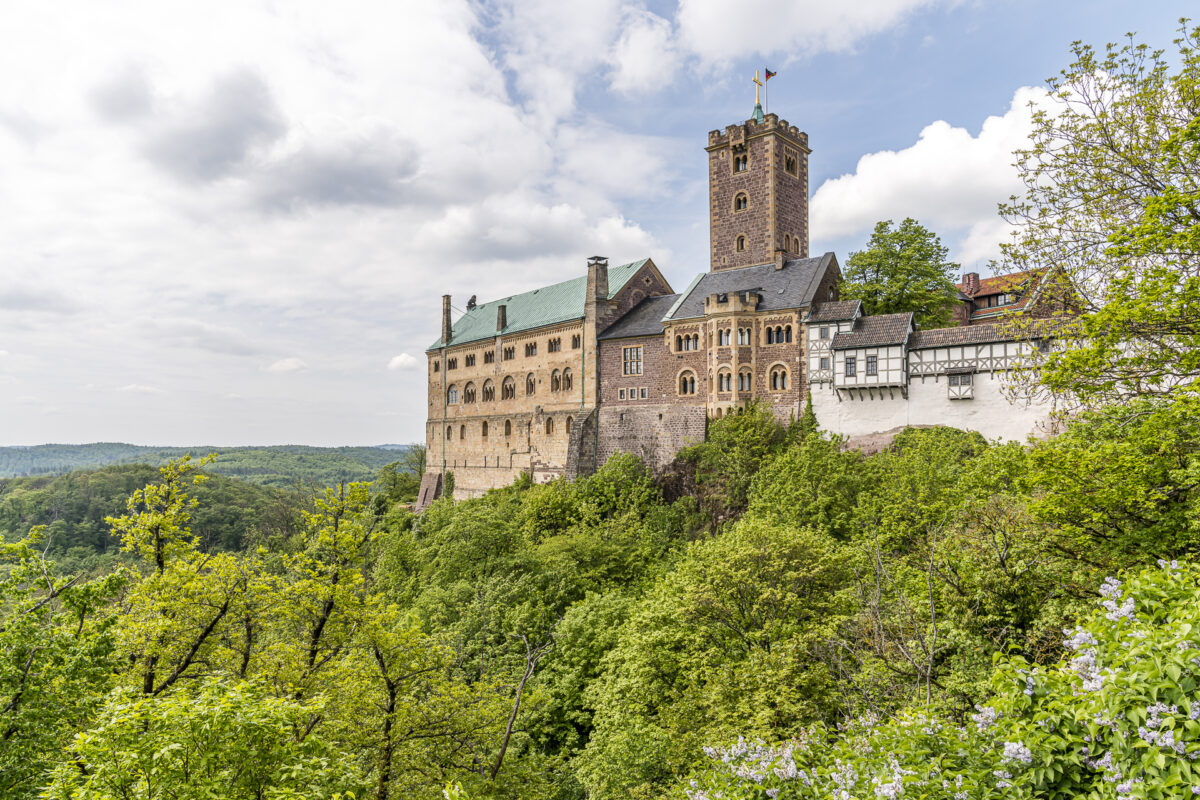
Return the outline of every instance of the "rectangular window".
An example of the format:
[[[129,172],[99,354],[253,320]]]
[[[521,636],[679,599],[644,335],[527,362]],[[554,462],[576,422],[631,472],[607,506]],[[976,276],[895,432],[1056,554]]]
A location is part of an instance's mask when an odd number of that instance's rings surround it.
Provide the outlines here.
[[[623,400],[625,399],[625,389],[619,389],[618,392],[618,399]]]
[[[642,346],[623,348],[623,375],[642,375]]]
[[[640,390],[640,399],[646,399],[648,395],[648,390],[643,386]]]
[[[878,374],[877,367],[877,356],[873,355],[868,355],[866,358],[866,374],[869,376],[875,376]]]
[[[845,360],[845,373],[846,377],[856,377],[856,357],[847,357]]]
[[[829,339],[830,328],[826,326],[822,326],[819,331],[819,338],[823,340]]]
[[[830,361],[828,357],[821,357],[819,361],[820,366],[818,367],[822,370],[828,370]]]

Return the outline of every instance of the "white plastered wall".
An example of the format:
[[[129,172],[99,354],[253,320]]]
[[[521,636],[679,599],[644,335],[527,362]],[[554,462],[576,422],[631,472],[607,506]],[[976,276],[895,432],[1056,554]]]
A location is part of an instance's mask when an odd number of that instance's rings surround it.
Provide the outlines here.
[[[1049,418],[1050,406],[1043,404],[1011,403],[1003,391],[1005,372],[981,372],[973,376],[973,398],[968,400],[949,400],[947,375],[909,378],[907,399],[900,391],[874,390],[874,397],[863,397],[866,393],[856,389],[854,399],[848,399],[849,392],[843,392],[841,400],[831,383],[812,384],[813,407],[821,429],[847,437],[857,437],[891,430],[898,427],[942,425],[980,432],[985,438],[1024,441],[1028,436],[1044,434]]]

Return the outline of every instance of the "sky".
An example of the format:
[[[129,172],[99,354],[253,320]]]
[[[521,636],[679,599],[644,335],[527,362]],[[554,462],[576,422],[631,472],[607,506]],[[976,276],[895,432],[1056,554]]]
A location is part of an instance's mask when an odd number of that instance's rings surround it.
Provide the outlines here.
[[[915,218],[940,235],[962,270],[986,272],[1007,233],[995,207],[1020,188],[1011,153],[1028,139],[1029,104],[1044,102],[1044,80],[1069,64],[1073,40],[1102,45],[1132,32],[1154,46],[1167,48],[1195,0],[958,0],[720,0],[554,2],[211,0],[205,2],[7,1],[0,15],[0,445],[113,441],[160,445],[360,445],[422,441],[426,398],[424,349],[439,336],[441,294],[451,293],[455,308],[578,276],[592,254],[620,263],[651,256],[677,291],[708,267],[705,134],[751,116],[755,69],[773,69],[768,108],[810,135],[811,252],[834,251],[841,261],[864,246],[877,220]]]

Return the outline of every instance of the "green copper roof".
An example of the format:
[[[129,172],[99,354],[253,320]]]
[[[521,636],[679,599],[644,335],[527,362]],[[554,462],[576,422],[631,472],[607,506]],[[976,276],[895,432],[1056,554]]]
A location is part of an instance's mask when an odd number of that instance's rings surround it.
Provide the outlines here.
[[[499,334],[507,335],[582,318],[584,314],[587,279],[585,275],[561,283],[481,304],[468,311],[453,324],[451,344],[456,345],[493,338]],[[649,259],[643,260],[608,268],[609,299],[613,298]],[[499,305],[506,305],[506,327],[501,331],[496,331],[497,311]],[[440,337],[427,350],[434,350],[444,346]]]

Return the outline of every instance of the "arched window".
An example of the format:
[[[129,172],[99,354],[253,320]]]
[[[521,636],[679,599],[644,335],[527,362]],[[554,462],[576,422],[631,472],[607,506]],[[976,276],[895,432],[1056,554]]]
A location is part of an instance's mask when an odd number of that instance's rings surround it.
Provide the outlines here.
[[[777,391],[782,391],[788,389],[788,373],[785,367],[776,367],[771,369],[770,378],[770,385],[772,390]]]
[[[732,373],[726,372],[720,372],[718,375],[718,391],[723,392],[727,392],[732,391]]]
[[[745,236],[738,236],[736,240],[736,251],[741,252],[746,249],[746,240]]]
[[[774,344],[774,329],[769,327],[766,330],[766,344]]]
[[[528,373],[526,380],[526,396],[534,395],[536,383],[534,373]]]
[[[562,391],[571,391],[573,381],[571,369],[567,368],[563,370],[562,377]],[[569,431],[569,423],[568,425],[568,433]]]
[[[465,436],[466,428],[465,424],[460,426],[460,440],[465,440]]]
[[[679,380],[679,395],[694,395],[696,392],[696,379],[694,373],[688,371],[681,374]]]
[[[468,383],[465,387],[463,393],[463,402],[468,404],[476,402],[476,388],[473,383]]]
[[[738,193],[735,197],[733,211],[738,212],[746,210],[748,206],[748,196],[744,193]]]
[[[455,404],[459,402],[459,391],[457,385],[451,385],[447,391],[447,402],[450,404]]]
[[[684,350],[683,340],[682,336],[677,335],[676,340],[676,351],[678,352]]]
[[[557,369],[552,372],[551,379],[551,384],[550,388],[552,392],[558,392],[561,388],[561,379],[559,371]]]
[[[698,350],[699,342],[699,334],[693,334],[692,339],[692,350]]]
[[[752,391],[752,373],[748,371],[743,371],[739,373],[738,380],[738,390],[744,392]]]
[[[512,429],[512,425],[510,420],[506,420],[504,428],[504,434],[506,438],[511,437]]]
[[[482,402],[493,402],[495,399],[495,385],[490,379],[484,382],[482,393]]]
[[[451,426],[447,426],[446,431],[446,438],[447,440],[452,439],[453,434]]]
[[[717,419],[721,419],[723,415],[723,409],[719,408],[717,408],[715,412],[715,418]]]
[[[581,338],[579,334],[574,334],[571,341],[573,349],[578,349],[580,346]]]
[[[790,343],[793,341],[792,336],[792,327],[789,325],[784,328],[784,340],[786,343]]]
[[[748,155],[735,155],[733,163],[733,168],[735,172],[743,172],[748,170]]]
[[[545,431],[546,435],[553,435],[555,431],[554,421],[553,418],[547,418],[545,425]]]
[[[792,247],[791,238],[789,234],[785,234],[784,239],[784,250],[788,252],[792,252]]]
[[[573,421],[572,417],[568,416],[565,423],[565,432],[568,436],[572,433]]]
[[[481,422],[481,437],[485,439],[488,437],[488,430],[489,428],[487,420]]]
[[[516,392],[515,385],[515,381],[510,375],[509,377],[505,377],[502,383],[501,396],[503,400],[508,400],[515,399]]]

